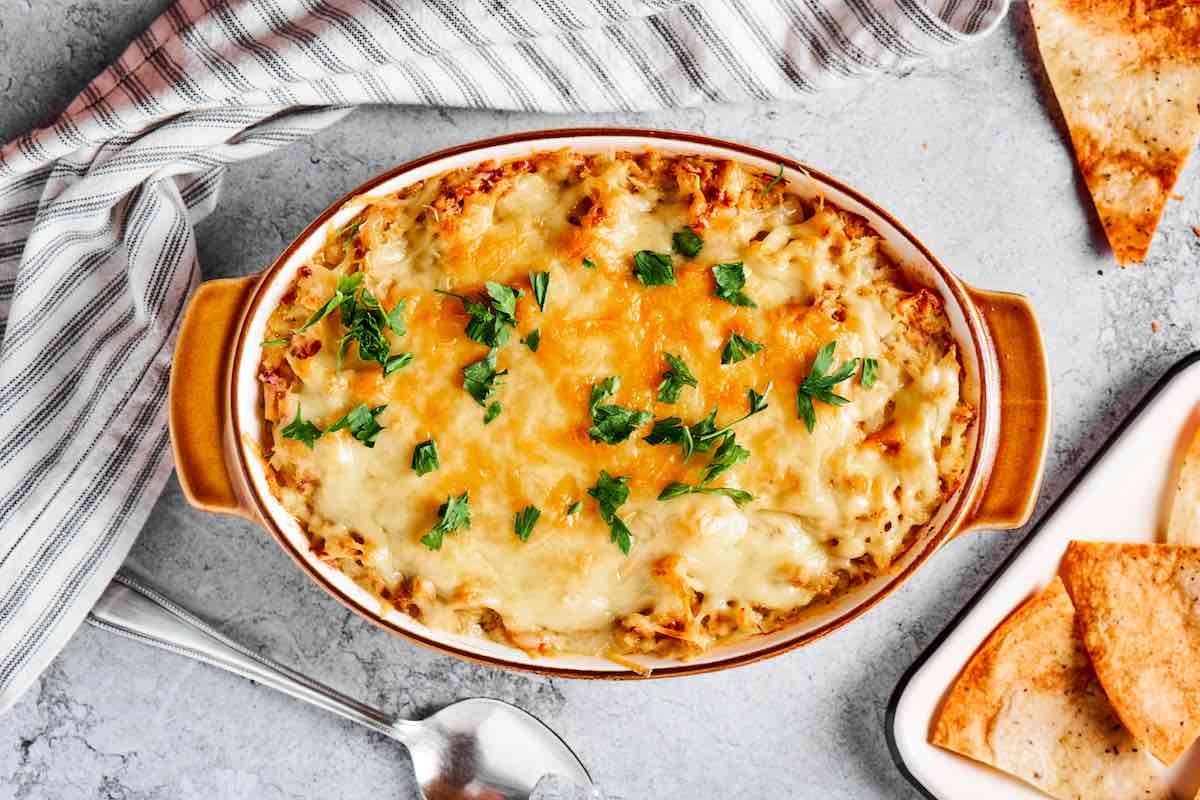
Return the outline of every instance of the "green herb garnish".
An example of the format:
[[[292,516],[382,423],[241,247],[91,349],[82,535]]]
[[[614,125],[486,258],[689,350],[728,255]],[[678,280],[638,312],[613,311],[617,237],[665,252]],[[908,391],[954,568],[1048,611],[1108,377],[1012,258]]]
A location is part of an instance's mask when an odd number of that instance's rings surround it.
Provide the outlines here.
[[[319,322],[347,301],[352,299],[363,279],[363,273],[359,272],[339,277],[334,295],[304,323],[301,327],[294,330],[293,334],[301,333]]]
[[[348,428],[352,436],[369,448],[373,448],[378,437],[384,428],[377,423],[376,417],[386,409],[386,405],[370,408],[365,403],[361,403],[332,425],[327,432],[332,432]]]
[[[816,417],[813,401],[817,400],[830,405],[841,406],[848,404],[849,400],[833,392],[833,387],[853,376],[858,369],[859,359],[855,358],[844,363],[833,374],[827,374],[832,364],[837,341],[830,341],[819,350],[813,362],[808,375],[797,390],[796,401],[798,418],[802,419],[810,433],[815,429]]]
[[[565,514],[569,516],[577,513],[581,510],[582,506],[582,501],[576,500],[567,507]]]
[[[414,356],[410,351],[393,356],[389,356],[386,360],[383,366],[383,373],[385,377],[409,365],[414,360]]]
[[[441,505],[438,511],[440,520],[420,541],[432,550],[440,550],[442,546],[445,535],[463,529],[470,527],[469,491],[464,491],[459,497],[450,496],[445,503]]]
[[[751,307],[756,307],[755,303],[742,291],[745,285],[745,276],[742,262],[719,263],[711,268],[716,284],[715,296],[736,306]]]
[[[481,407],[485,407],[493,397],[501,376],[507,374],[507,370],[496,372],[497,349],[492,349],[485,358],[467,365],[463,370],[463,387]]]
[[[748,459],[750,452],[737,444],[733,432],[727,432],[724,436],[708,465],[700,482],[696,484],[688,484],[673,482],[663,489],[658,498],[664,501],[687,494],[696,493],[724,495],[730,498],[739,506],[755,499],[751,494],[742,490],[725,487],[714,487],[710,485],[716,478],[736,465]]]
[[[614,478],[602,470],[595,486],[587,490],[588,494],[596,500],[601,518],[610,526],[610,538],[621,550],[623,554],[628,555],[632,542],[631,534],[627,526],[615,513],[627,501],[629,494],[627,484],[628,478],[623,476]]]
[[[293,421],[282,429],[281,433],[283,437],[302,441],[310,449],[314,449],[315,441],[321,437],[324,432],[310,421],[302,420],[300,404],[298,404],[296,416]]]
[[[430,439],[416,445],[413,452],[411,466],[418,476],[422,476],[438,469],[440,465],[438,452],[435,440]]]
[[[540,272],[530,273],[529,277],[534,296],[540,310],[544,311],[547,292],[551,273],[547,272]]]
[[[752,341],[741,336],[733,331],[721,354],[721,364],[727,365],[739,362],[764,349],[765,345]]]
[[[492,402],[487,406],[483,420],[484,425],[489,424],[497,418],[502,411],[502,405],[498,402]]]
[[[878,364],[878,360],[871,358],[863,358],[862,369],[860,380],[861,384],[864,388],[872,388],[877,378]]]
[[[634,255],[634,274],[641,283],[646,286],[675,285],[675,279],[671,256],[647,250],[641,250]]]
[[[435,290],[440,294],[459,299],[469,319],[464,331],[469,338],[491,348],[498,348],[505,345],[511,331],[516,325],[516,301],[524,292],[504,285],[488,281],[485,285],[487,296],[486,302],[480,302],[466,296],[442,290]]]
[[[670,417],[656,420],[650,434],[643,440],[652,445],[667,443],[681,446],[684,461],[689,460],[693,452],[707,452],[715,441],[737,424],[764,410],[768,407],[766,400],[773,385],[769,384],[761,395],[752,388],[747,390],[748,404],[748,412],[741,417],[719,428],[716,424],[718,409],[714,407],[708,416],[688,427],[679,417]]]
[[[637,429],[651,420],[653,416],[648,412],[631,409],[618,405],[601,403],[614,395],[620,386],[620,377],[612,376],[592,385],[589,411],[593,425],[587,430],[592,440],[614,445],[624,441]]]
[[[685,386],[698,387],[698,381],[681,358],[669,353],[664,353],[664,357],[669,365],[669,369],[663,373],[663,378],[658,387],[657,398],[660,402],[669,403],[675,403],[681,390]]]
[[[287,344],[291,339],[287,337],[283,337],[279,338],[273,339],[261,342],[262,347],[278,346]]]
[[[541,514],[540,510],[534,506],[530,505],[515,514],[514,521],[514,529],[517,537],[523,542],[527,542]]]
[[[532,352],[536,353],[540,345],[540,341],[541,337],[540,330],[534,328],[525,338],[521,340]]]
[[[595,269],[597,264],[589,258],[585,257],[582,260],[582,266],[587,269]]]
[[[762,195],[767,195],[779,183],[783,180],[784,168],[783,164],[778,164],[778,172],[762,191]]]
[[[703,247],[704,243],[703,239],[690,227],[685,227],[673,234],[673,249],[677,252],[689,258],[694,258],[700,253]]]

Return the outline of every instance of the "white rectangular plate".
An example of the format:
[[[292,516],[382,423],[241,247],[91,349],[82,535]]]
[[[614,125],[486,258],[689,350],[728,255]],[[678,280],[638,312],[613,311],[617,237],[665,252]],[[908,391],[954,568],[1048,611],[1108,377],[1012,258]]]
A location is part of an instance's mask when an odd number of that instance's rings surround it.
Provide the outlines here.
[[[1199,351],[1185,358],[1167,373],[1046,514],[1043,519],[954,621],[940,634],[900,681],[888,707],[887,733],[893,757],[901,771],[925,796],[945,800],[969,797],[973,800],[1037,800],[1046,796],[1017,779],[927,743],[932,720],[953,681],[990,632],[1024,600],[1042,588],[1056,574],[1061,557],[1071,539],[1114,541],[1164,541],[1173,480],[1187,444],[1200,421],[1200,360]],[[1200,746],[1194,745],[1170,768],[1163,769],[1177,798],[1193,798],[1200,786]]]

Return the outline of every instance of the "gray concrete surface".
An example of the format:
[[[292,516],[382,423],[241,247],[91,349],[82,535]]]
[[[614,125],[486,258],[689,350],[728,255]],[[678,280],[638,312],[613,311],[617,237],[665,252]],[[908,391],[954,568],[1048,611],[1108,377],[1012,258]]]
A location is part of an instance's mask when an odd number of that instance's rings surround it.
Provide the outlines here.
[[[950,266],[976,285],[1025,292],[1040,312],[1052,364],[1055,398],[1053,445],[1041,506],[1053,500],[1157,378],[1198,344],[1200,183],[1194,169],[1185,175],[1146,265],[1124,271],[1115,266],[1072,162],[1061,119],[1036,56],[1027,9],[1017,4],[994,38],[954,58],[807,104],[698,109],[651,114],[558,117],[445,110],[370,108],[316,137],[229,173],[221,207],[198,230],[205,275],[212,277],[257,271],[317,213],[344,191],[388,166],[441,147],[515,130],[594,123],[683,129],[727,137],[795,155],[864,190],[913,227]],[[899,676],[1019,541],[1023,532],[974,534],[952,543],[888,602],[851,627],[798,652],[735,671],[677,681],[622,684],[550,680],[475,667],[417,648],[350,615],[308,581],[265,534],[249,524],[193,512],[171,482],[129,559],[133,566],[230,633],[336,687],[398,713],[420,714],[461,696],[488,695],[511,700],[545,719],[576,747],[612,798],[917,798],[891,762],[884,739],[884,708]],[[0,719],[0,798],[414,798],[407,758],[392,743],[245,681],[85,627],[16,709]],[[164,1],[4,0],[0,23],[0,141],[48,120],[164,6]]]

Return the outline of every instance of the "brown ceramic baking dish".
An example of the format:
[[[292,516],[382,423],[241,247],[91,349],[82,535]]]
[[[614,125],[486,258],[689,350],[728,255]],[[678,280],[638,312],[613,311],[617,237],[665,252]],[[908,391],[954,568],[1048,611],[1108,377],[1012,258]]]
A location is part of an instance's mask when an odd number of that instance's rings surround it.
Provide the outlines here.
[[[812,609],[799,622],[782,630],[721,647],[690,661],[645,660],[654,677],[686,675],[747,664],[812,641],[855,619],[889,595],[947,540],[972,530],[1017,528],[1028,520],[1037,498],[1046,451],[1050,398],[1045,354],[1034,311],[1023,296],[974,289],[957,278],[909,231],[869,199],[805,164],[756,148],[685,133],[613,129],[571,129],[517,134],[459,146],[406,163],[360,186],[326,210],[263,272],[242,278],[209,281],[197,290],[185,315],[175,356],[170,394],[170,424],[179,480],[190,503],[203,510],[239,515],[262,525],[307,573],[341,603],[384,628],[435,649],[472,661],[564,677],[635,678],[643,675],[606,659],[572,655],[536,658],[502,644],[432,629],[397,611],[382,608],[372,596],[311,553],[304,533],[270,493],[259,452],[263,436],[261,401],[256,373],[266,320],[302,263],[323,243],[328,224],[341,224],[352,211],[342,209],[347,199],[365,193],[384,194],[452,168],[564,147],[585,151],[646,148],[732,159],[773,171],[782,165],[791,191],[825,198],[868,219],[911,282],[940,295],[959,343],[965,372],[964,395],[978,410],[966,478],[889,572]]]

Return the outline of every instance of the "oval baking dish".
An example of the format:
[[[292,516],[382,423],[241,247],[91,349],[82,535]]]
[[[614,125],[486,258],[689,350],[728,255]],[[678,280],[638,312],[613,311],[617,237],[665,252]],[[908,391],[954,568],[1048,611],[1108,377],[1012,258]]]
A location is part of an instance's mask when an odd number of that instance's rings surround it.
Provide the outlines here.
[[[498,666],[567,677],[623,678],[682,675],[741,665],[807,643],[856,618],[893,591],[945,541],[970,529],[1019,527],[1030,517],[1040,483],[1048,434],[1049,392],[1045,355],[1033,310],[1022,296],[976,290],[957,279],[906,229],[868,199],[805,165],[753,148],[689,134],[608,129],[580,129],[519,134],[457,147],[410,162],[364,184],[326,210],[262,274],[210,282],[199,287],[185,315],[175,356],[170,396],[170,423],[179,478],[187,498],[200,509],[243,516],[262,525],[314,580],[349,608],[385,628],[452,655]],[[377,598],[312,551],[306,533],[272,493],[261,452],[269,447],[262,420],[262,398],[257,373],[268,318],[293,283],[300,267],[325,245],[328,227],[345,225],[356,212],[346,201],[357,196],[389,194],[441,173],[490,160],[500,161],[563,148],[584,152],[653,150],[735,161],[773,173],[782,166],[790,191],[804,198],[822,198],[865,219],[910,284],[939,295],[962,361],[962,396],[978,413],[969,433],[967,470],[960,484],[887,571],[826,601],[815,603],[795,622],[779,630],[714,648],[688,661],[637,656],[637,670],[600,657],[573,655],[535,656],[498,642],[432,628],[399,611],[382,607]]]

